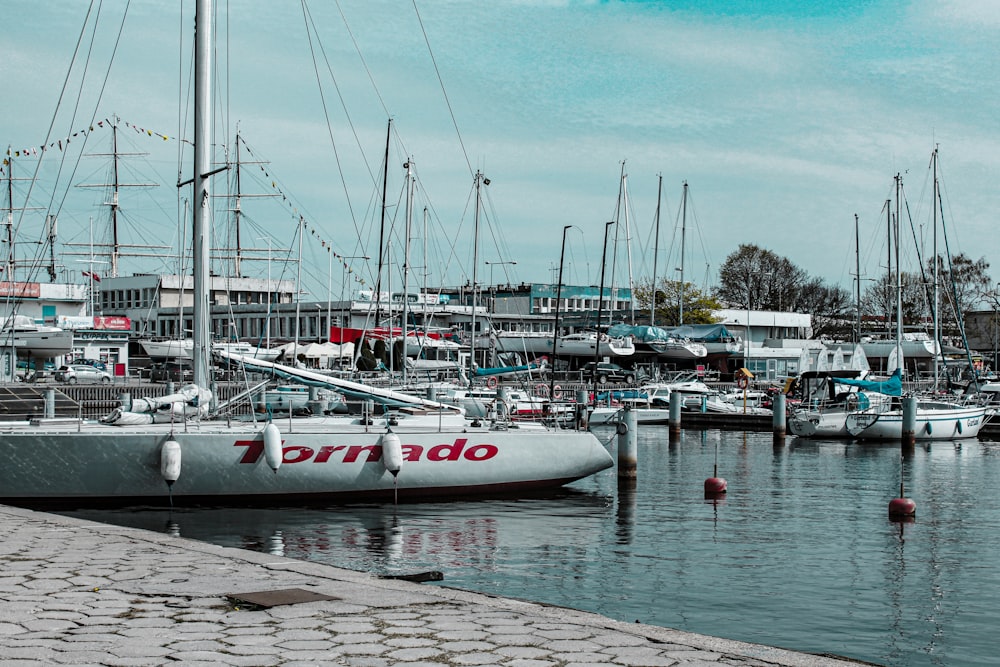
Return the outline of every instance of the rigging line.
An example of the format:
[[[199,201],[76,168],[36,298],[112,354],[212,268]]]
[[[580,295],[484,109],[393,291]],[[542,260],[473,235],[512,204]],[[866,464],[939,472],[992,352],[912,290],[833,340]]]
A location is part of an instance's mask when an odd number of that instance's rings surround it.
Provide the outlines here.
[[[432,49],[430,45],[429,39],[417,6],[416,0],[412,0],[413,8],[420,26],[431,61],[445,100],[458,140],[470,174],[474,173],[453,110],[439,69]]]
[[[346,16],[343,11],[340,1],[336,0],[336,5],[349,36],[372,86],[376,96],[386,115],[390,115],[387,105],[382,97],[371,71],[363,55],[359,45],[348,23]]]
[[[60,106],[69,86],[70,77],[89,24],[89,19],[94,6],[93,0],[88,9],[63,83],[43,146],[48,146],[50,141]],[[29,201],[40,171],[45,152],[37,162],[25,196],[25,203]],[[35,254],[28,274],[29,278],[40,269],[39,260],[42,249],[40,245],[35,248]],[[11,232],[13,237],[19,236],[26,212],[26,207],[20,211],[17,222]],[[10,313],[13,314],[13,303],[20,303],[21,297],[13,297],[13,291],[7,295],[6,301]],[[13,266],[16,261],[14,254],[15,246],[11,245],[8,249],[8,264]],[[63,151],[59,169],[60,174],[67,155]],[[55,197],[55,187],[51,196],[48,210],[51,210]],[[87,60],[93,47],[93,35],[91,35],[90,47]],[[11,281],[15,281],[15,275],[5,277]],[[95,33],[97,22],[95,18],[94,27]],[[79,93],[76,100],[79,105]],[[99,15],[100,8],[96,11]],[[71,122],[70,127],[75,123]]]
[[[98,109],[106,89],[121,40],[129,10],[131,0],[126,4],[115,40],[114,46],[111,54],[89,122],[92,127],[98,113]],[[74,178],[83,156],[81,151],[69,176],[71,182]],[[89,63],[93,45],[93,39],[96,35],[96,29],[100,14],[100,7],[98,7],[98,14],[95,18],[94,33],[92,37],[92,42],[87,59]],[[68,188],[55,213],[60,213],[67,197]],[[84,134],[84,146],[89,139],[90,133]],[[75,118],[77,111],[75,107],[72,118]],[[71,124],[76,122],[71,119]]]
[[[312,60],[325,121],[337,168],[343,188],[346,202],[356,234],[360,237],[360,231],[347,186],[347,182],[342,162],[333,133],[328,107],[320,78],[318,65],[312,37],[312,33],[315,28],[315,23],[310,31],[311,15],[306,0],[301,0],[307,39]],[[320,48],[326,60],[330,74],[334,81],[334,85],[346,114],[346,106],[330,67],[321,43]],[[375,177],[362,150],[362,157],[373,183],[375,182]],[[348,114],[348,123],[354,132],[357,141],[357,136]]]
[[[94,4],[92,0],[85,16],[84,21],[67,70],[63,85],[56,103],[56,108],[53,113],[43,146],[49,146],[60,106],[69,86],[69,80],[88,26],[91,12],[94,8]],[[43,161],[44,151],[42,157],[37,161],[34,173],[25,196],[25,202],[29,201]],[[20,227],[26,211],[22,210],[18,217],[18,221],[14,231],[15,236]],[[13,248],[8,248],[8,259],[12,262],[16,259],[12,256]],[[8,280],[13,280],[13,276],[7,276]],[[8,303],[10,300],[10,295],[8,295]]]

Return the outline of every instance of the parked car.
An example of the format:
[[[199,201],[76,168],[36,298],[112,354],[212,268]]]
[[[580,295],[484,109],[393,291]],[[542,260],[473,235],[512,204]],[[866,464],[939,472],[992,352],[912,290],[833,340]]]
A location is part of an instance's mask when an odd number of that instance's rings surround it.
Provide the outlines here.
[[[173,382],[185,383],[193,381],[193,367],[191,363],[187,361],[173,361],[154,364],[150,368],[150,380],[154,382]]]
[[[621,383],[634,384],[637,376],[635,371],[630,369],[626,369],[616,364],[607,362],[591,362],[584,365],[582,368],[584,378],[591,381],[596,380],[598,384],[617,383]]]
[[[68,366],[85,365],[90,366],[107,372],[106,364],[96,359],[89,359],[80,357],[74,359],[69,362]]]
[[[94,367],[94,366],[82,364],[75,364],[73,365],[60,367],[55,373],[55,377],[56,381],[70,384],[85,383],[94,383],[109,384],[112,380],[111,374],[106,371]]]

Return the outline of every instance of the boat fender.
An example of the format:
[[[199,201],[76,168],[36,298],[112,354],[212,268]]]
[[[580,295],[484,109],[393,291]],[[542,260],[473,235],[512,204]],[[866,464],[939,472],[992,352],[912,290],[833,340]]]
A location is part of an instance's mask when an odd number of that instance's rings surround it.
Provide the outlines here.
[[[932,427],[930,422],[925,423],[925,430],[926,434],[930,435],[932,432]]]
[[[396,478],[402,466],[403,456],[401,441],[398,435],[388,429],[380,438],[379,443],[382,454],[382,461],[385,468]]]
[[[172,486],[178,479],[181,471],[181,462],[182,454],[180,445],[176,440],[170,439],[163,442],[160,452],[160,470],[162,478],[164,479],[168,486]]]
[[[498,379],[494,376],[490,376],[486,381],[487,388],[491,389],[495,389],[498,384]]]
[[[625,422],[619,421],[616,426],[616,431],[618,435],[626,435],[628,432],[628,426]]]
[[[264,428],[262,432],[265,460],[268,465],[276,474],[281,464],[283,459],[283,453],[281,436],[277,426],[272,423],[268,423]]]
[[[956,423],[956,429],[958,434],[962,434],[963,429],[962,425],[961,420],[957,420]]]

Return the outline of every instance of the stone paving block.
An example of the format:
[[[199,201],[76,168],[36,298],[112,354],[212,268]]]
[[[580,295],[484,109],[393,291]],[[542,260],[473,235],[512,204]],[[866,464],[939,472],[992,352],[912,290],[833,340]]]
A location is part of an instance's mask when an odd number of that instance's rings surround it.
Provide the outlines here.
[[[410,663],[418,660],[427,660],[436,658],[440,656],[444,653],[441,649],[436,647],[427,646],[425,647],[418,647],[397,649],[386,654],[389,659]]]

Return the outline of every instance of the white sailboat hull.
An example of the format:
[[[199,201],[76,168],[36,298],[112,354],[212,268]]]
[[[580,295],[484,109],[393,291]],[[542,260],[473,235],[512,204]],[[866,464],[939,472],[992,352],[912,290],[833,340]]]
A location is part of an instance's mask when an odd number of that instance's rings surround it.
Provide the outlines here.
[[[363,498],[391,499],[397,486],[400,499],[503,493],[559,486],[612,466],[612,457],[591,433],[567,430],[538,431],[532,426],[491,431],[488,427],[476,428],[461,418],[459,426],[450,415],[432,415],[407,426],[404,420],[390,428],[402,441],[403,464],[396,480],[383,464],[380,438],[387,429],[384,420],[369,427],[347,418],[315,418],[296,420],[291,434],[282,420],[275,420],[282,438],[282,463],[276,473],[265,462],[263,424],[190,423],[186,430],[168,424],[123,428],[90,423],[81,427],[15,425],[0,430],[0,453],[5,463],[0,469],[0,502],[34,501],[109,502],[115,503],[168,501],[168,487],[161,474],[161,449],[168,438],[179,442],[181,453],[180,476],[169,490],[175,503],[233,500],[250,503],[294,498],[353,502]]]
[[[165,340],[161,341],[145,340],[139,342],[150,359],[175,359],[179,358],[192,359],[193,340],[189,339],[182,340]],[[213,343],[213,350],[229,352],[267,361],[275,361],[280,353],[279,351],[253,347],[247,343]]]
[[[660,425],[669,423],[669,408],[650,408],[633,408],[632,412],[636,415],[637,424]],[[620,407],[595,407],[587,422],[592,426],[598,426],[615,424],[621,420],[624,413]]]
[[[978,437],[979,432],[986,420],[984,407],[972,406],[922,407],[918,405],[915,424],[915,439],[920,441],[939,440],[952,440]],[[846,417],[846,426],[849,433],[854,437],[861,440],[901,440],[903,419],[902,410],[896,409],[882,412],[870,411],[853,412]]]
[[[49,358],[70,354],[73,350],[73,331],[60,329],[53,327],[40,327],[36,329],[26,329],[16,328],[12,331],[7,329],[0,334],[0,347],[7,348],[14,347],[18,355],[39,358]]]
[[[630,356],[635,353],[635,347],[631,340],[612,338],[599,341],[596,336],[582,337],[565,336],[557,341],[558,355],[563,356],[578,356],[592,358],[596,356],[613,358]],[[497,350],[503,352],[518,352],[533,355],[551,355],[553,348],[552,336],[545,336],[507,334],[498,336],[496,340]]]

